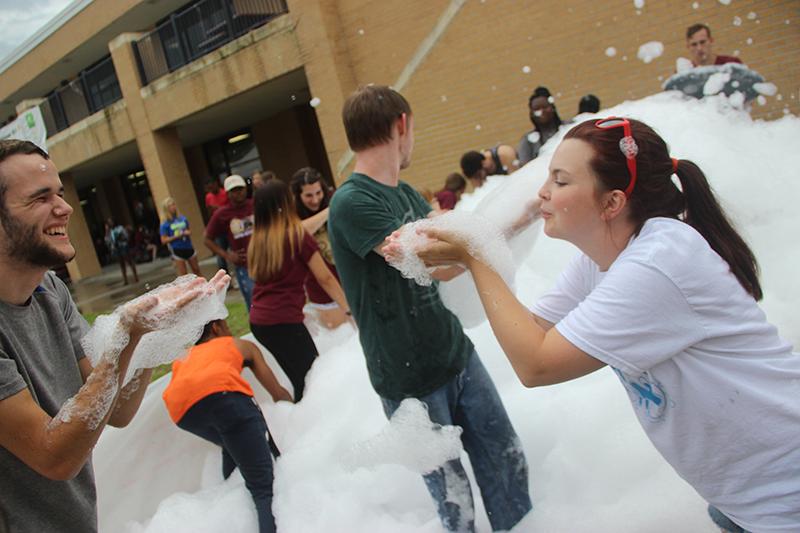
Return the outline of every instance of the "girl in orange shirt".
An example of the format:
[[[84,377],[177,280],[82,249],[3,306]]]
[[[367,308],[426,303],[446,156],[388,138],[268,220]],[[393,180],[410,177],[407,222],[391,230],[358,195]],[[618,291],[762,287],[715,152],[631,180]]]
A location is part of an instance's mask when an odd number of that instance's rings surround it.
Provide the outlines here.
[[[272,498],[273,466],[267,439],[267,425],[249,384],[241,375],[244,366],[250,367],[256,378],[272,397],[274,401],[291,401],[291,394],[280,385],[255,344],[232,336],[225,320],[216,320],[206,324],[201,338],[184,359],[174,361],[172,368],[172,378],[163,395],[170,417],[180,428],[222,447],[223,476],[227,479],[237,466],[256,505],[260,533],[275,533],[275,522],[271,508]]]

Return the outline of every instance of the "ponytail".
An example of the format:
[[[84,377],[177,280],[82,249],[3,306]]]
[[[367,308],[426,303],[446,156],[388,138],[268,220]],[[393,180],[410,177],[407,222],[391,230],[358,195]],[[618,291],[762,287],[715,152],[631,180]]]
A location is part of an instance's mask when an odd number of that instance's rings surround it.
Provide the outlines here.
[[[735,230],[719,204],[702,170],[693,161],[679,160],[676,173],[681,183],[685,204],[684,222],[688,223],[702,235],[716,253],[727,262],[732,272],[744,289],[757,300],[762,300],[763,294],[758,277],[758,266],[755,256],[744,240]]]

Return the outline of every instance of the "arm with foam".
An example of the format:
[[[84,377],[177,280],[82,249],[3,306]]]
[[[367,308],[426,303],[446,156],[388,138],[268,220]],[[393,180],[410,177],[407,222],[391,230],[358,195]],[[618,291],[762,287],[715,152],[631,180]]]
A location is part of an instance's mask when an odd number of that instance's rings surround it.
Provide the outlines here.
[[[112,332],[103,345],[94,347],[101,350],[93,367],[87,357],[79,360],[79,368],[86,381],[76,394],[65,402],[53,418],[41,408],[27,388],[0,401],[0,444],[31,468],[47,478],[59,480],[69,479],[75,476],[86,462],[106,423],[110,421],[124,425],[133,415],[140,404],[145,386],[124,398],[120,393],[128,373],[133,367],[135,353],[144,335],[156,329],[201,294],[201,286],[206,285],[204,291],[219,291],[227,285],[229,277],[221,272],[210,282],[199,278],[153,295],[146,295],[124,305],[120,310]],[[119,404],[118,414],[114,414],[115,406]]]
[[[63,405],[60,411],[52,418],[38,405],[27,388],[5,399],[0,402],[0,444],[32,469],[47,478],[57,480],[71,479],[80,471],[90,454],[111,414],[112,408],[132,355],[141,336],[141,332],[131,332],[129,338],[116,361],[109,358],[102,361],[93,370],[85,357],[80,363],[82,371],[87,365],[90,371],[86,375],[86,381],[79,391]]]

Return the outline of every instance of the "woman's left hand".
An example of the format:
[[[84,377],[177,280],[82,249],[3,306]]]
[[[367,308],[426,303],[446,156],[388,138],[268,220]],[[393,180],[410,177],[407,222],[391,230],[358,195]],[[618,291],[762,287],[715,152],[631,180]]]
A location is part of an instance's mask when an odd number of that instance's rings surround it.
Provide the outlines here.
[[[419,231],[435,241],[424,246],[417,251],[418,256],[428,267],[458,265],[468,266],[469,262],[473,259],[468,250],[466,241],[461,237],[450,231],[433,228],[430,228]]]

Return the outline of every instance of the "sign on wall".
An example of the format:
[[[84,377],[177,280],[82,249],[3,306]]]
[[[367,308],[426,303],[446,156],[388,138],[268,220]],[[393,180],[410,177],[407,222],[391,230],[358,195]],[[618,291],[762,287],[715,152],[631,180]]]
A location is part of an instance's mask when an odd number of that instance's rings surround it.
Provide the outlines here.
[[[13,139],[29,140],[47,152],[46,141],[47,133],[41,111],[38,105],[25,111],[21,114],[13,121],[0,129],[0,140]]]

